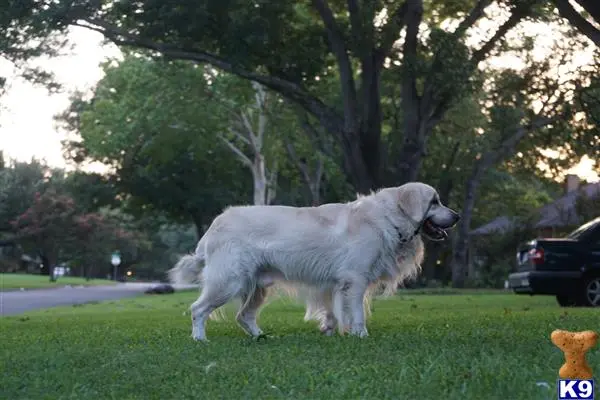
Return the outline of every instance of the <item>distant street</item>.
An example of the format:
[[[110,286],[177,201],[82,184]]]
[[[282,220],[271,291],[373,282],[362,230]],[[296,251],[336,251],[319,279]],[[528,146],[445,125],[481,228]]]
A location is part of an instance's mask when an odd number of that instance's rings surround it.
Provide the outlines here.
[[[18,291],[0,292],[0,315],[5,316],[19,314],[28,311],[66,305],[81,304],[97,301],[113,300],[130,297],[142,294],[146,289],[156,285],[148,283],[121,283],[113,286],[69,287]],[[191,285],[184,285],[182,286],[174,285],[175,289],[195,288]]]

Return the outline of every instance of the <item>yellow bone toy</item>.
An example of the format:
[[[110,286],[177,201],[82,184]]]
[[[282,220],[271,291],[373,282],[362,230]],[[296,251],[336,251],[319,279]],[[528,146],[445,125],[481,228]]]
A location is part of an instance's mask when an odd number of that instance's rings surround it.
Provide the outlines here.
[[[556,330],[551,333],[551,341],[560,349],[564,352],[565,358],[565,362],[559,370],[559,377],[563,379],[591,379],[593,375],[592,369],[587,362],[585,355],[587,351],[596,345],[598,338],[598,334],[593,331],[572,332],[561,330]]]

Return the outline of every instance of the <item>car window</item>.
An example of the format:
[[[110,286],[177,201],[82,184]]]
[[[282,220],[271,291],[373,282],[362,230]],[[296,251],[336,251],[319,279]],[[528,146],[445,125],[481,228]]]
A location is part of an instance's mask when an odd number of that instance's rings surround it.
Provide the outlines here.
[[[586,235],[597,228],[600,223],[600,217],[599,217],[584,224],[569,234],[568,233],[567,238],[577,240]]]

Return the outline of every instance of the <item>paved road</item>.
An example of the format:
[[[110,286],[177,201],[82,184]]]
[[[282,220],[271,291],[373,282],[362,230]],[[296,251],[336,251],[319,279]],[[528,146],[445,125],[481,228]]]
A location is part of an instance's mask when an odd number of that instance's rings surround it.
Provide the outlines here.
[[[14,315],[32,310],[47,308],[64,305],[82,304],[97,301],[113,300],[141,295],[147,288],[156,284],[138,283],[122,283],[113,286],[69,287],[23,291],[18,291],[0,292],[0,316]],[[180,286],[174,285],[175,289],[195,288],[191,285],[184,285]]]

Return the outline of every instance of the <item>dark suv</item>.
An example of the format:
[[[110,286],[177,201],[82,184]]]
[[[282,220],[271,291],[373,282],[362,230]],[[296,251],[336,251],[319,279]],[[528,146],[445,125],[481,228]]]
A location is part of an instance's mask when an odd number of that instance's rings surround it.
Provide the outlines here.
[[[600,307],[600,216],[581,226],[564,238],[545,238],[533,240],[521,246],[517,252],[517,272],[510,274],[508,278],[509,286],[516,294],[543,295],[555,295],[559,304],[563,306],[585,306]]]

